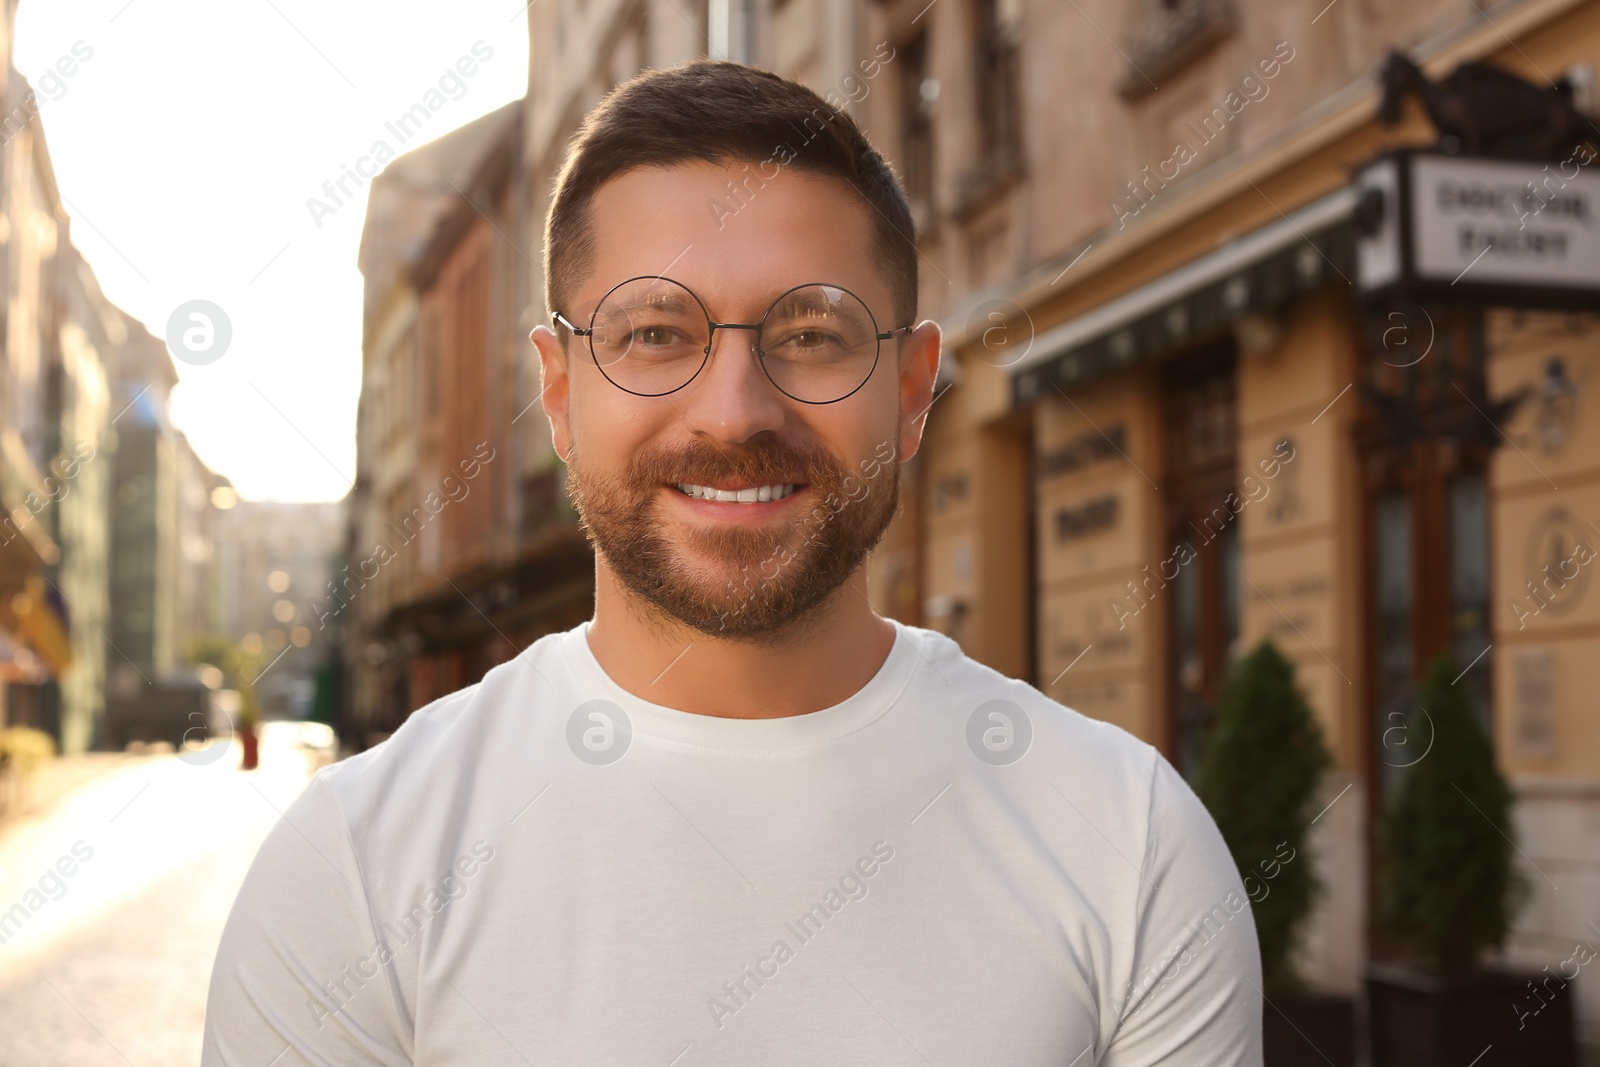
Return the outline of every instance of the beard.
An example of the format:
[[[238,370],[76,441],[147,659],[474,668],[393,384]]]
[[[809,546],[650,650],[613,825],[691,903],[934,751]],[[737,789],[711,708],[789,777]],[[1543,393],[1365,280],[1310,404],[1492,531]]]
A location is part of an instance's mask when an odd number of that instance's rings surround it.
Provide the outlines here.
[[[877,544],[898,510],[899,461],[864,463],[856,475],[820,445],[790,445],[765,432],[744,445],[719,447],[698,437],[676,450],[655,449],[637,452],[620,475],[586,468],[575,435],[570,453],[567,489],[583,528],[646,619],[671,620],[712,638],[770,644],[791,638],[822,619],[821,607],[845,584]],[[804,483],[803,497],[785,520],[756,526],[686,518],[670,522],[661,511],[671,506],[660,494],[677,492],[673,484],[709,484],[726,478],[757,486]]]

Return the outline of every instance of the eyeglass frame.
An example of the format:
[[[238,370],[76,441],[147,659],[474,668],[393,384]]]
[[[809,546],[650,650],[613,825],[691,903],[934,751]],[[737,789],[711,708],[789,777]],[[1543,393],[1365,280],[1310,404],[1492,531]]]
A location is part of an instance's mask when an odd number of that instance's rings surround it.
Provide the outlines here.
[[[601,297],[591,315],[589,329],[579,328],[560,311],[551,311],[552,322],[566,328],[572,335],[586,338],[592,361],[609,383],[633,396],[656,397],[671,395],[692,383],[709,363],[717,329],[738,329],[755,330],[756,337],[752,350],[765,377],[784,396],[799,403],[816,406],[837,403],[853,395],[869,382],[881,355],[881,341],[893,339],[898,334],[914,330],[915,325],[911,324],[886,331],[877,331],[876,318],[867,302],[854,292],[834,283],[812,282],[797,284],[777,295],[765,311],[761,321],[753,324],[737,323],[720,323],[713,320],[704,302],[691,288],[675,279],[657,275],[643,275],[626,279],[615,284]],[[765,365],[765,354],[759,343],[766,318],[783,298],[794,292],[808,287],[822,287],[840,290],[858,301],[869,317],[877,344],[873,365],[861,382],[849,392],[833,400],[811,401],[795,397],[776,382]],[[679,386],[661,393],[640,393],[623,386],[608,375],[594,350],[592,337],[599,310],[610,295],[625,285],[639,280],[659,280],[676,285],[690,295],[705,316],[708,328],[708,340],[700,367]]]

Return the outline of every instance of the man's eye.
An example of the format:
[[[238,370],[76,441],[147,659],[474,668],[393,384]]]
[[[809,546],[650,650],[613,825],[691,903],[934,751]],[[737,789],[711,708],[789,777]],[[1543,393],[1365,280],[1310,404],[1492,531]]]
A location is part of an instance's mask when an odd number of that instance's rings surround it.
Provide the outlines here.
[[[676,331],[669,327],[663,326],[647,326],[634,331],[632,335],[633,340],[646,345],[664,345],[672,343],[675,339]]]
[[[797,331],[790,334],[784,339],[783,344],[799,349],[817,348],[838,344],[838,338],[833,334],[814,329]]]

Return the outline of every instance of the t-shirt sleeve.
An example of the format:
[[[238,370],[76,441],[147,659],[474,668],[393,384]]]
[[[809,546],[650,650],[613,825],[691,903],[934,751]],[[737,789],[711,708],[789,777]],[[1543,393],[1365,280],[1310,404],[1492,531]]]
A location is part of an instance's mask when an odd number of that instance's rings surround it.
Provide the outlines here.
[[[1157,753],[1151,781],[1149,825],[1136,914],[1133,968],[1119,997],[1118,1022],[1101,1067],[1148,1067],[1205,1064],[1217,1067],[1259,1067],[1262,1063],[1262,1007],[1259,944],[1249,901],[1236,865],[1210,813],[1168,761]]]
[[[211,978],[205,1020],[201,1067],[410,1067],[410,1043],[389,951],[375,931],[357,859],[325,769],[318,772],[267,835],[248,872],[225,925]]]

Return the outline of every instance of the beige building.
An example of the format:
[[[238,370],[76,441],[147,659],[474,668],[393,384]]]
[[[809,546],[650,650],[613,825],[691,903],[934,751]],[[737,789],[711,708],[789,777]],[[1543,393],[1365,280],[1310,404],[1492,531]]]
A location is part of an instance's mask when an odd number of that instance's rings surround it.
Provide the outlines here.
[[[537,244],[525,244],[529,198],[523,161],[524,103],[517,100],[395,159],[373,183],[360,257],[366,288],[363,389],[358,423],[357,478],[348,506],[345,557],[332,594],[316,612],[317,624],[341,625],[350,718],[339,725],[348,743],[364,747],[393,730],[410,711],[476,680],[490,667],[515,656],[541,635],[571,626],[592,611],[592,551],[574,523],[538,400],[538,370],[526,337],[534,322],[528,297]]]
[[[1491,725],[1502,766],[1518,793],[1517,825],[1532,893],[1507,955],[1537,971],[1592,939],[1600,915],[1600,718],[1585,698],[1584,664],[1600,652],[1599,606],[1580,562],[1600,548],[1600,462],[1586,419],[1600,415],[1593,368],[1600,366],[1600,318],[1574,310],[1530,310],[1512,287],[1451,300],[1446,273],[1427,300],[1385,303],[1375,299],[1374,221],[1352,172],[1394,145],[1432,145],[1439,139],[1417,98],[1406,101],[1400,123],[1378,119],[1379,70],[1390,46],[1408,51],[1435,80],[1469,61],[1486,61],[1542,86],[1567,76],[1580,107],[1600,65],[1600,5],[1567,2],[1505,4],[1488,19],[1453,5],[1330,6],[1317,19],[1268,3],[875,5],[859,53],[883,36],[917,89],[866,97],[860,111],[928,204],[920,231],[925,311],[946,327],[948,373],[958,384],[938,400],[910,478],[920,503],[885,554],[874,592],[887,611],[913,583],[923,620],[956,634],[972,655],[1030,681],[1068,705],[1133,731],[1189,773],[1230,656],[1271,636],[1294,660],[1338,761],[1317,828],[1319,872],[1327,888],[1307,943],[1303,971],[1322,987],[1355,993],[1365,960],[1383,949],[1368,920],[1369,852],[1384,789],[1427,740],[1394,733],[1421,671],[1435,654],[1449,651]],[[1600,985],[1579,982],[1579,1012],[1590,1044],[1600,1042]],[[1518,277],[1497,255],[1476,266],[1481,278]],[[1517,170],[1515,182],[1540,175],[1539,163]]]
[[[1385,790],[1414,750],[1392,728],[1432,656],[1453,653],[1516,790],[1518,839],[1533,893],[1507,949],[1516,964],[1555,965],[1600,922],[1600,724],[1583,670],[1600,652],[1600,599],[1584,559],[1600,546],[1600,318],[1580,306],[1541,308],[1501,249],[1458,289],[1437,278],[1427,298],[1404,302],[1382,292],[1383,240],[1400,225],[1356,172],[1392,148],[1441,140],[1416,94],[1403,100],[1396,125],[1379,120],[1385,52],[1401,48],[1434,80],[1473,60],[1514,72],[1539,90],[1564,77],[1589,115],[1600,54],[1600,2],[1529,0],[1496,5],[1331,3],[1318,10],[1254,0],[1047,3],[1042,0],[715,0],[690,6],[665,0],[558,1],[530,8],[532,51],[525,138],[533,248],[567,139],[604,90],[638,71],[708,54],[745,60],[800,80],[853,113],[898,169],[913,201],[922,260],[920,313],[941,322],[947,346],[923,452],[902,469],[904,510],[873,560],[871,594],[882,612],[952,633],[972,656],[1148,740],[1189,773],[1230,657],[1269,636],[1291,657],[1336,756],[1314,842],[1325,893],[1314,918],[1301,969],[1320,988],[1357,993],[1366,960],[1385,951],[1369,920],[1371,835]],[[1578,982],[1584,1038],[1600,1045],[1600,983]],[[1554,227],[1585,177],[1536,226]],[[540,319],[542,282],[535,270],[530,295]]]

